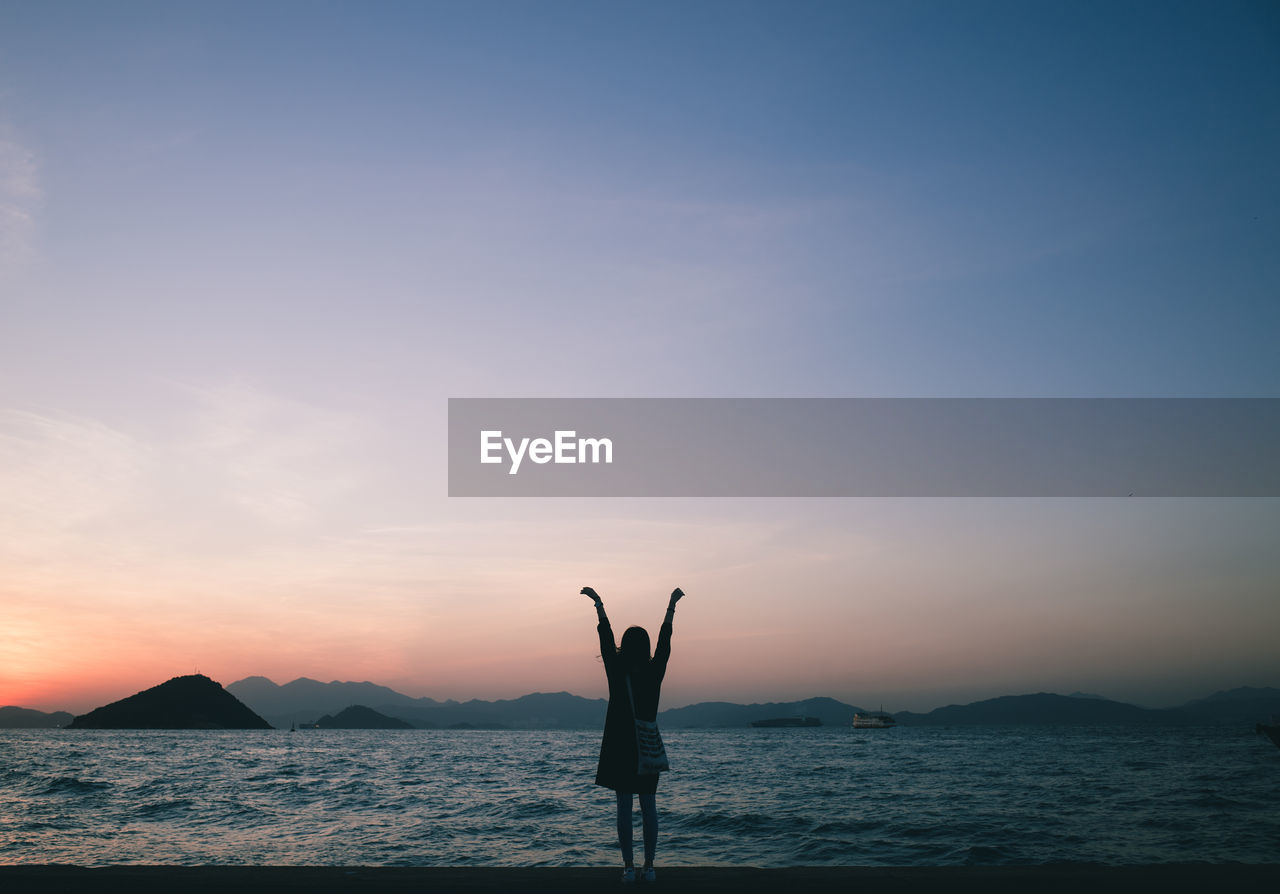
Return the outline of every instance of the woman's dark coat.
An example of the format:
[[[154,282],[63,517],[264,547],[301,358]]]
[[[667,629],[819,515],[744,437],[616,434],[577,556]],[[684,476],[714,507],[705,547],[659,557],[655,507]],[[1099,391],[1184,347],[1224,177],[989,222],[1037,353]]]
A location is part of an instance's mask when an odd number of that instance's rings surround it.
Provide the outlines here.
[[[627,684],[630,675],[637,713],[642,720],[656,720],[661,685],[670,654],[672,626],[665,622],[661,627],[653,656],[648,663],[637,668],[629,667],[622,655],[618,653],[608,620],[598,624],[601,652],[608,680],[609,700],[595,783],[622,793],[650,794],[656,792],[659,774],[641,776],[636,773],[638,758],[634,722]]]

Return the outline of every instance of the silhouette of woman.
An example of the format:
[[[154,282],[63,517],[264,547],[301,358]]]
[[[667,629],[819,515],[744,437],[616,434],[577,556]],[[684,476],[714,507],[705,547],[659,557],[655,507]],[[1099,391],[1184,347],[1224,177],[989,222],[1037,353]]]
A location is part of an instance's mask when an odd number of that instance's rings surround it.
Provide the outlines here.
[[[633,861],[632,834],[633,795],[638,795],[642,816],[645,860],[640,875],[646,881],[656,880],[653,865],[658,831],[656,805],[657,774],[637,775],[638,755],[632,706],[634,697],[635,714],[646,720],[656,720],[661,685],[669,658],[675,605],[684,594],[679,588],[673,590],[652,658],[648,633],[641,627],[630,627],[624,632],[620,648],[615,646],[614,636],[601,599],[591,587],[584,587],[581,592],[593,600],[597,611],[600,646],[608,681],[609,700],[595,783],[615,791],[617,799],[617,832],[624,862],[623,882],[635,882],[637,877]]]

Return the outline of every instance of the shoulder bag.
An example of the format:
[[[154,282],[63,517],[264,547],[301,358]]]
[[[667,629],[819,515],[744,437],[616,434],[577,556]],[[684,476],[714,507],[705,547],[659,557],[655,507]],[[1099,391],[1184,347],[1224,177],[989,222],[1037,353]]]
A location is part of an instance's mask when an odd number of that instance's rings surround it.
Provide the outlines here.
[[[637,775],[653,775],[670,769],[668,758],[656,721],[641,720],[636,713],[634,696],[630,674],[627,678],[628,692],[633,713],[638,755]]]

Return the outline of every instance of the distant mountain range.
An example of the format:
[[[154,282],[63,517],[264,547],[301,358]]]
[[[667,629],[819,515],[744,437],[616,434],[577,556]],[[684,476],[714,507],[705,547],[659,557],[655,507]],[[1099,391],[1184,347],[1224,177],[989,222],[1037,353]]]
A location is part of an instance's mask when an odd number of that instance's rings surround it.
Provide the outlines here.
[[[895,715],[899,723],[905,725],[1110,725],[1126,724],[1177,725],[1248,725],[1280,712],[1280,688],[1246,688],[1222,692],[1170,709],[1147,709],[1091,695],[1066,696],[1044,693],[1029,695],[1000,697],[967,704],[946,706],[924,714],[905,712]]]
[[[865,710],[824,696],[795,702],[775,703],[759,703],[744,705],[722,702],[706,702],[660,712],[658,719],[660,728],[674,729],[687,728],[729,728],[750,726],[753,721],[790,717],[818,717],[824,726],[850,726],[854,713],[861,713]]]
[[[63,727],[70,723],[75,717],[71,714],[63,711],[48,713],[20,707],[8,706],[0,708],[0,729],[47,728]]]
[[[226,690],[279,730],[314,723],[325,715],[336,715],[356,705],[422,729],[602,729],[607,705],[605,699],[589,699],[567,693],[536,693],[509,700],[456,702],[411,697],[371,682],[321,682],[303,677],[281,686],[260,675],[228,684]],[[950,705],[925,713],[899,712],[894,715],[901,726],[1028,725],[1238,725],[1250,727],[1280,713],[1280,688],[1242,688],[1221,692],[1169,709],[1148,709],[1080,692],[1068,696],[1046,693],[999,697],[963,705]],[[865,709],[828,698],[814,698],[796,702],[743,704],[705,702],[660,712],[658,722],[664,728],[744,728],[756,720],[801,716],[818,717],[825,726],[847,727]],[[47,714],[25,708],[0,708],[0,728],[66,726],[72,717],[62,712]]]
[[[332,714],[350,705],[363,705],[377,708],[390,707],[416,709],[456,704],[456,702],[441,703],[429,698],[414,698],[370,682],[323,682],[303,677],[281,686],[264,676],[251,676],[230,684],[226,687],[231,693],[278,726],[288,726],[292,722],[311,722],[326,712]]]
[[[255,676],[229,684],[226,689],[278,728],[314,723],[321,715],[334,715],[352,706],[361,706],[424,729],[602,728],[607,702],[602,699],[588,699],[565,693],[535,693],[511,700],[458,702],[453,700],[442,702],[428,698],[414,698],[369,682],[321,682],[304,677],[280,686],[266,677]]]
[[[605,699],[589,699],[567,693],[535,693],[511,700],[455,702],[411,697],[371,683],[320,682],[303,678],[281,686],[263,677],[252,677],[230,684],[227,689],[276,726],[286,728],[292,723],[307,723],[357,704],[425,729],[462,728],[487,729],[602,729],[607,705]],[[972,725],[1253,724],[1280,712],[1280,688],[1242,688],[1214,694],[1173,709],[1147,709],[1082,692],[1068,696],[1044,693],[996,698],[963,705],[946,706],[924,714],[901,712],[894,715],[901,725]],[[850,726],[853,715],[866,709],[829,698],[814,698],[796,702],[743,704],[707,702],[661,711],[657,720],[664,729],[701,728],[743,728],[758,720],[782,717],[817,716],[825,726]]]

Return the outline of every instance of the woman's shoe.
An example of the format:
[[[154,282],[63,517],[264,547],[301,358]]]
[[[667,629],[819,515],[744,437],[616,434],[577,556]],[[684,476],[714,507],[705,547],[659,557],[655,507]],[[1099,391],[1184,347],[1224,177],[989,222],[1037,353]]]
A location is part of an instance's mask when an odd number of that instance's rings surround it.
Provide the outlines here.
[[[627,884],[634,883],[636,880],[636,870],[632,867],[624,867],[622,875],[622,883]]]
[[[656,881],[656,876],[654,868],[651,866],[646,866],[642,871],[642,877],[645,882],[652,882]]]

